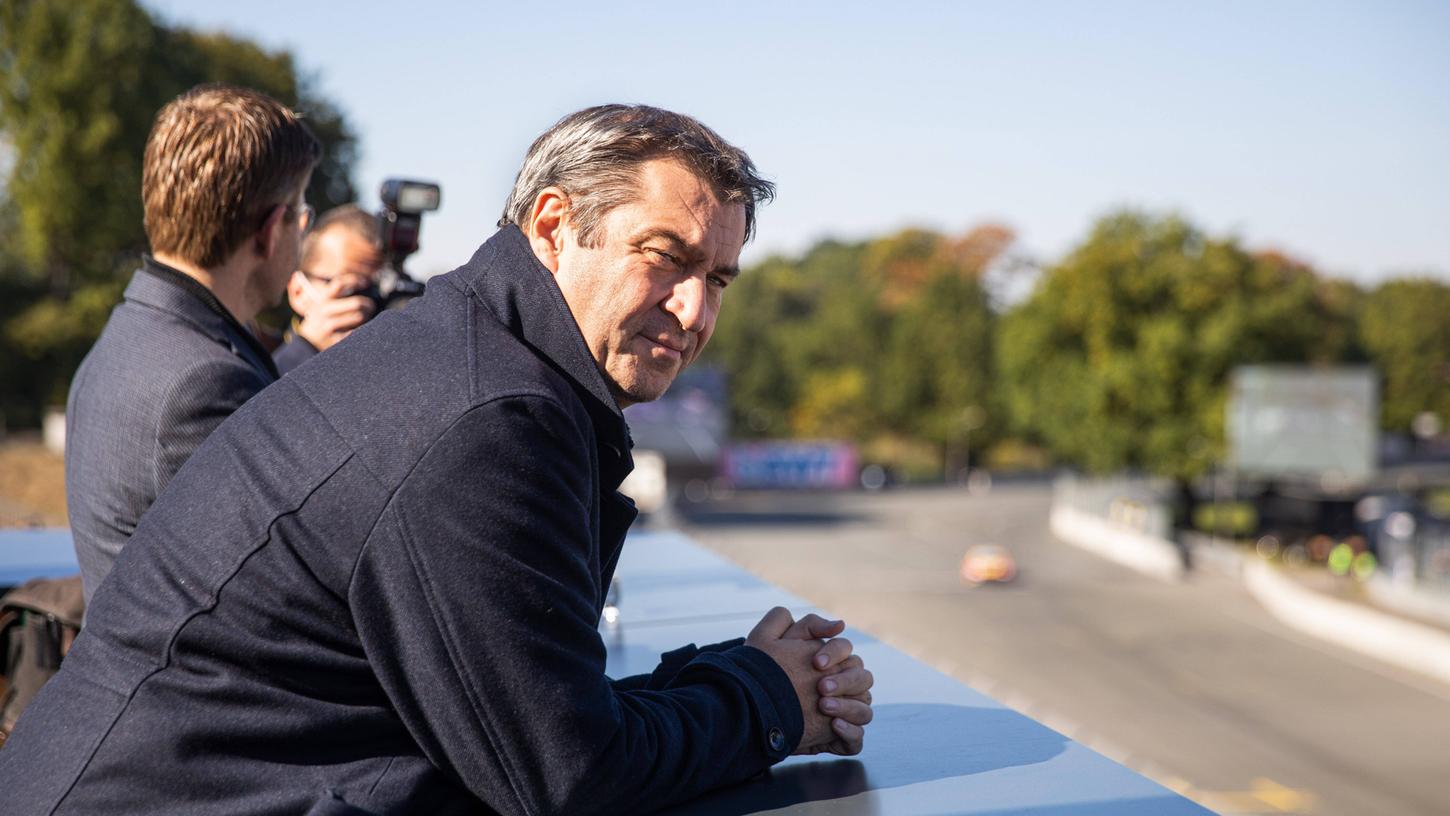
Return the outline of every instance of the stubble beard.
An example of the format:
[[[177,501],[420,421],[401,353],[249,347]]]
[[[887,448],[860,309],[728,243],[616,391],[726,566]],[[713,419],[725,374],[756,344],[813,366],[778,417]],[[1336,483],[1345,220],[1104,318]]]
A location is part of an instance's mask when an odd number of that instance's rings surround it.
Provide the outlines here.
[[[623,362],[624,369],[618,377],[606,371],[605,378],[612,394],[621,406],[652,402],[662,397],[678,376],[690,363],[683,360],[671,371],[666,371],[666,367],[645,357],[636,356]]]

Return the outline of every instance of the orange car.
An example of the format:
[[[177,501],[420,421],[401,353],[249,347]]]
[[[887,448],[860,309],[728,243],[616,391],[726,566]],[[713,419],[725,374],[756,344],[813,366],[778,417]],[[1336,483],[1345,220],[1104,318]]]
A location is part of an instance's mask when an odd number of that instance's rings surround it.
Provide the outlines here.
[[[978,586],[984,583],[993,582],[1003,583],[1011,581],[1017,575],[1015,561],[1006,549],[998,545],[982,544],[969,547],[961,561],[960,572],[962,580],[970,586]]]

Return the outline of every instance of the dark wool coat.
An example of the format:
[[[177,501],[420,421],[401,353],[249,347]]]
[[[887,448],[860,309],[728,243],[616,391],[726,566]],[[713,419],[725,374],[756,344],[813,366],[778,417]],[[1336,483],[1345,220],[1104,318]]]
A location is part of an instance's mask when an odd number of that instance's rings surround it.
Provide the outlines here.
[[[0,754],[0,809],[7,814],[282,814],[355,812],[349,805],[380,813],[635,813],[751,776],[783,758],[802,738],[802,715],[789,678],[765,653],[737,643],[673,652],[653,675],[610,681],[596,623],[634,506],[615,490],[632,466],[626,427],[553,279],[512,226],[489,240],[466,266],[430,282],[426,297],[368,323],[352,339],[272,385],[218,428],[154,504],[96,596],[85,628],[54,681],[43,689]]]

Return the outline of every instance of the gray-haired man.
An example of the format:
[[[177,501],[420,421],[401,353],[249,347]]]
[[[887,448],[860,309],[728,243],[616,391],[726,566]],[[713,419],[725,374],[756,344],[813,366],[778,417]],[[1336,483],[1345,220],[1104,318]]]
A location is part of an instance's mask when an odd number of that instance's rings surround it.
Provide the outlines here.
[[[857,753],[869,720],[871,675],[838,635],[843,624],[773,609],[743,640],[670,652],[653,674],[611,680],[596,624],[634,508],[616,489],[632,466],[622,407],[658,397],[708,340],[759,203],[773,192],[743,153],[691,118],[648,107],[604,106],[567,116],[531,147],[498,232],[461,268],[431,281],[426,296],[361,328],[349,341],[289,375],[221,426],[156,503],[93,605],[87,631],[0,753],[0,787],[18,812],[89,813],[549,813],[644,812],[753,775],[792,753]]]

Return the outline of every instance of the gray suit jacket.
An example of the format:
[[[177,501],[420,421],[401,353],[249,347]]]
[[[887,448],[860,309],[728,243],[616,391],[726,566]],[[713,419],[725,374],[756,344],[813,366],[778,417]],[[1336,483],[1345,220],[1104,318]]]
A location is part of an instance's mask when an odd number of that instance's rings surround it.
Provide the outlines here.
[[[253,336],[199,283],[149,257],[133,277],[103,331],[74,376],[67,407],[66,485],[69,517],[88,604],[143,515],[176,472],[219,423],[278,376],[269,357]]]

